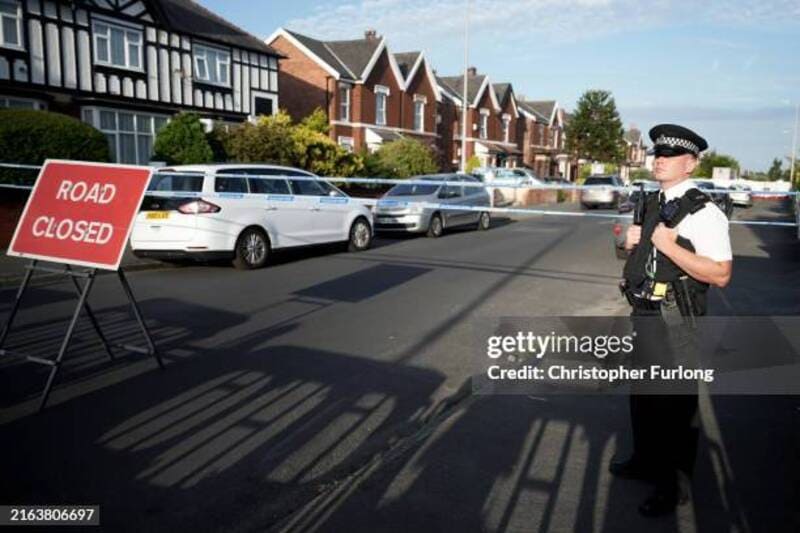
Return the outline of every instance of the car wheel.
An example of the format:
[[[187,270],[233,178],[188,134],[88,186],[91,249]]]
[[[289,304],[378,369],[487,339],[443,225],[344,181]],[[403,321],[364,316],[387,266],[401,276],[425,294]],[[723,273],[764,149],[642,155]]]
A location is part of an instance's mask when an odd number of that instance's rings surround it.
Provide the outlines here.
[[[349,235],[348,251],[355,252],[364,251],[370,247],[372,239],[372,233],[369,223],[363,218],[358,218],[352,224]]]
[[[484,231],[489,229],[491,225],[491,218],[489,212],[481,212],[479,218],[477,225],[477,229]]]
[[[427,232],[428,237],[436,238],[440,237],[443,233],[443,223],[441,215],[438,213],[432,215]]]
[[[233,264],[235,268],[243,270],[248,270],[260,268],[266,264],[269,253],[270,245],[267,237],[263,231],[255,228],[248,228],[242,232],[237,241],[234,256]]]

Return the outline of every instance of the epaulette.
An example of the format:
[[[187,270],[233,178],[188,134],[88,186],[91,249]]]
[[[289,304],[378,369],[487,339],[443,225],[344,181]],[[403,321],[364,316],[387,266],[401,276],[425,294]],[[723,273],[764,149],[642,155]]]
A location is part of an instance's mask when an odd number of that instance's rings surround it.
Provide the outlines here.
[[[707,194],[700,190],[696,188],[692,188],[687,190],[684,197],[688,199],[690,203],[690,209],[689,211],[691,214],[695,213],[704,207],[706,203],[711,202],[711,197]]]

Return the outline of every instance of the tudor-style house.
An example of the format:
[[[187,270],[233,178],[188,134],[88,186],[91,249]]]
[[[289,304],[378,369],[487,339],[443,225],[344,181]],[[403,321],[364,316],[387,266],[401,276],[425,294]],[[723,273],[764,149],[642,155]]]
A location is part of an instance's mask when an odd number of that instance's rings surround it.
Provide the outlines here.
[[[279,80],[282,98],[281,105],[296,120],[300,120],[318,108],[325,110],[329,119],[331,139],[353,151],[375,150],[383,143],[410,136],[435,147],[437,137],[436,104],[441,98],[427,59],[422,52],[391,53],[384,38],[369,30],[365,32],[364,39],[323,41],[279,27],[265,42],[283,55]]]
[[[278,53],[261,41],[190,0],[79,0],[71,1],[39,0],[0,0],[0,106],[48,109],[77,117],[101,130],[109,140],[114,162],[145,164],[150,161],[155,132],[178,111],[195,111],[206,121],[240,122],[261,114],[274,114],[278,108]]]
[[[505,101],[501,105],[496,88],[491,83],[488,76],[477,73],[476,68],[472,67],[467,70],[467,89],[466,93],[467,109],[466,125],[467,133],[465,138],[466,158],[477,156],[482,166],[516,166],[522,154],[517,145],[517,125],[518,111],[510,84],[500,84]],[[464,87],[464,75],[437,78],[439,89],[447,101],[447,105],[453,107],[451,114],[443,112],[441,116],[452,115],[452,148],[448,151],[453,154],[452,164],[457,167],[461,157],[461,144],[462,136],[461,121]]]

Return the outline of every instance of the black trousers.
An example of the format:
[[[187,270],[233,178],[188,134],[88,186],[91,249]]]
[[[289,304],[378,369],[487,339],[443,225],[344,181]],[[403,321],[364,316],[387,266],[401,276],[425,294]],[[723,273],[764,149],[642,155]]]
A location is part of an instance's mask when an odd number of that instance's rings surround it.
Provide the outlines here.
[[[657,380],[650,382],[634,384],[631,389],[630,410],[634,449],[634,459],[655,474],[657,489],[667,492],[678,491],[680,471],[690,478],[694,468],[699,436],[697,383],[693,381],[667,380]],[[664,368],[674,368],[680,365],[694,368],[697,364],[696,344],[693,331],[687,325],[668,326],[656,311],[633,311],[632,320],[637,335],[633,361],[634,365],[648,368],[652,365],[658,365]]]

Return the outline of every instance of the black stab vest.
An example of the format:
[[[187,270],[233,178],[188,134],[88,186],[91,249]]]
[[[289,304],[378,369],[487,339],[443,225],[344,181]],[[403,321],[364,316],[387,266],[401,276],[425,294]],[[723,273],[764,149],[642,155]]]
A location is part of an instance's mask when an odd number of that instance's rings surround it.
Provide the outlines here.
[[[624,266],[623,275],[629,287],[634,289],[641,286],[643,282],[647,279],[646,266],[650,258],[653,246],[651,239],[656,227],[661,221],[660,217],[659,192],[655,191],[646,195],[645,204],[645,211],[640,242],[629,256]],[[706,303],[706,295],[709,285],[694,279],[690,276],[664,254],[658,252],[656,260],[655,282],[673,282],[678,280],[683,276],[688,276],[688,285],[697,315],[705,315]],[[689,214],[699,211],[707,202],[711,201],[710,197],[695,188],[688,190],[680,200],[680,205],[672,226],[677,227],[679,222]],[[692,252],[696,251],[688,239],[678,235],[676,244]]]

